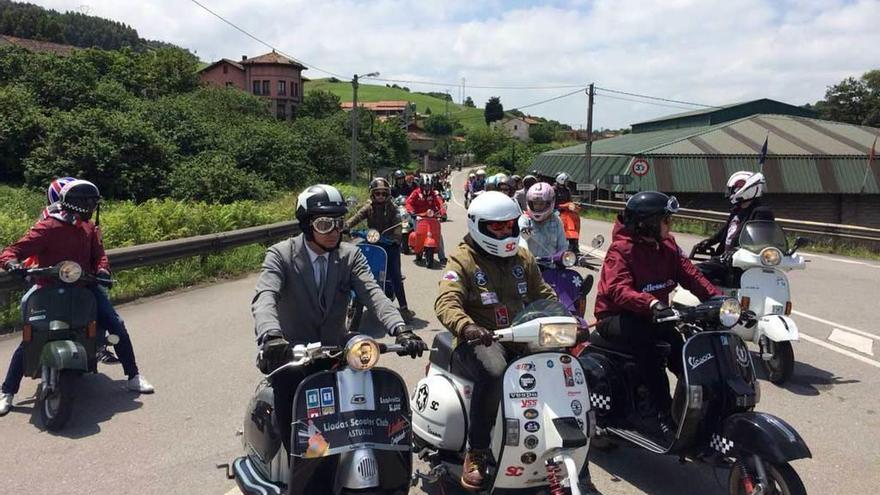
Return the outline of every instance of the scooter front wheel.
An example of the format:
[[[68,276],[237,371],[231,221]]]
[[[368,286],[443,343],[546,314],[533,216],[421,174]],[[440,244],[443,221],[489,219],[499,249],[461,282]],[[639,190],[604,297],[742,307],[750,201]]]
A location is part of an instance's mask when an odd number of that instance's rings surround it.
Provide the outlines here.
[[[434,248],[427,248],[424,250],[424,254],[426,261],[426,265],[428,269],[433,269],[435,264],[434,253]]]
[[[41,420],[48,431],[58,431],[64,426],[71,416],[74,398],[73,389],[77,375],[73,370],[61,370],[58,374],[57,381],[53,389],[45,394],[39,393],[39,405]]]
[[[764,361],[768,372],[768,379],[773,383],[777,385],[781,385],[789,380],[793,374],[795,360],[794,359],[793,349],[790,341],[774,342],[774,351],[771,359]]]
[[[729,478],[729,495],[751,495],[758,493],[781,495],[806,495],[806,490],[801,479],[789,463],[777,464],[764,463],[764,469],[768,478],[763,491],[758,491],[758,479],[755,467],[753,462],[745,462],[741,459],[736,461],[731,470]]]

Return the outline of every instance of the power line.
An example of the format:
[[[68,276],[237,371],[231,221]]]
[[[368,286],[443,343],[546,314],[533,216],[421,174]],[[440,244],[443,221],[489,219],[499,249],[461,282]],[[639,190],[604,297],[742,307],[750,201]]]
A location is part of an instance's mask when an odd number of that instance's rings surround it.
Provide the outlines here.
[[[616,99],[617,100],[627,101],[645,104],[663,107],[679,109],[686,110],[695,110],[691,107],[687,107],[674,105],[634,99],[600,93],[595,93],[595,96],[600,96],[604,98]]]
[[[670,99],[646,95],[605,88],[596,86],[595,89],[602,90],[607,92],[621,94],[640,98],[688,105],[710,108],[721,108],[716,106],[679,100]]]
[[[577,90],[567,93],[550,98],[514,108],[503,110],[506,112],[514,111],[518,111],[527,108],[540,105],[571,96],[577,94],[586,89],[585,87],[579,87]],[[459,120],[479,117],[483,117],[483,115],[476,115],[466,116]]]
[[[296,58],[275,47],[269,43],[259,38],[220,15],[201,3],[197,0],[189,0],[193,3],[237,30],[261,44],[286,57],[307,67],[333,76],[338,78],[347,80],[347,77],[321,68],[315,65]]]
[[[467,88],[478,89],[495,89],[518,90],[544,90],[555,89],[578,88],[583,88],[584,84],[568,84],[558,85],[536,86],[499,86],[472,84],[468,84]],[[435,86],[460,86],[460,83],[453,83],[433,81],[407,80],[382,78],[363,78],[383,82],[430,85]]]

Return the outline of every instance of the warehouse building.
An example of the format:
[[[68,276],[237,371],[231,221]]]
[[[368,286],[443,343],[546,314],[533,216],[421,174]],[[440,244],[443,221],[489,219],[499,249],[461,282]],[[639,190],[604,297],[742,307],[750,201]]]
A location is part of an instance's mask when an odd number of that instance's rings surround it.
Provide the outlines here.
[[[753,101],[673,115],[632,125],[632,133],[593,143],[591,166],[587,168],[584,144],[543,153],[536,158],[532,168],[549,177],[565,171],[578,184],[597,184],[599,199],[613,199],[621,193],[642,190],[659,190],[677,195],[684,207],[725,211],[728,206],[724,194],[728,176],[738,170],[757,171],[762,144],[768,138],[768,152],[763,171],[767,180],[765,198],[779,217],[835,223],[880,227],[880,163],[875,159],[870,169],[866,168],[873,141],[880,135],[880,129],[821,120],[811,110],[767,99]],[[647,173],[641,177],[633,175],[633,163],[642,160],[648,164]]]

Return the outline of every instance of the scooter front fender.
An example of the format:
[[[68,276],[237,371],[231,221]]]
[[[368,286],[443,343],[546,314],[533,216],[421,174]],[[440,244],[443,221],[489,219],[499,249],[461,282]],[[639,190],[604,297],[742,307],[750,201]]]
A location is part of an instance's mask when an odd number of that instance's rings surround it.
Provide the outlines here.
[[[88,355],[83,345],[77,342],[70,340],[59,340],[57,341],[51,341],[45,344],[41,353],[40,360],[41,366],[45,366],[51,369],[88,371]]]
[[[739,457],[755,454],[772,463],[779,464],[802,458],[811,458],[812,454],[804,441],[791,425],[779,418],[770,414],[759,412],[746,412],[732,415],[725,419],[722,428],[722,435],[713,435],[710,445],[724,455]]]
[[[757,323],[756,334],[756,341],[762,335],[766,335],[768,339],[774,342],[791,341],[797,341],[799,338],[799,331],[796,323],[791,318],[781,315],[765,315],[760,318]]]

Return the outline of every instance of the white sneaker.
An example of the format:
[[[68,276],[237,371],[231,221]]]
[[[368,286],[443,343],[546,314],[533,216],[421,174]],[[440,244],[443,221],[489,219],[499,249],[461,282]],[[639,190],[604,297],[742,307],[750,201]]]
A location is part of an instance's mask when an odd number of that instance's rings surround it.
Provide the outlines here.
[[[127,386],[128,390],[146,394],[153,393],[155,388],[141,375],[137,375],[132,378],[128,380]]]
[[[5,394],[0,394],[0,416],[5,416],[11,409],[13,404],[13,400],[14,394],[7,394],[3,393]]]

